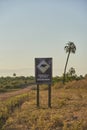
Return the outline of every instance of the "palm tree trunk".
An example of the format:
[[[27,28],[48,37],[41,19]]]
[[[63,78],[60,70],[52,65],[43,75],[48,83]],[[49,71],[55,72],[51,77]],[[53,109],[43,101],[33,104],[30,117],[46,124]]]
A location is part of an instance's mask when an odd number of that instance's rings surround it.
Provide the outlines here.
[[[64,70],[63,83],[64,85],[65,83],[65,78],[66,70],[69,58],[70,54],[70,51],[69,51],[66,62]]]

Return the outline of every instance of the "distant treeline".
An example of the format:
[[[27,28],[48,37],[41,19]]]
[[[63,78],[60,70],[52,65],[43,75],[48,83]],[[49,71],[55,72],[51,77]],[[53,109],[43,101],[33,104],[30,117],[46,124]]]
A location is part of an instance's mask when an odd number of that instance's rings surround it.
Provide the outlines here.
[[[26,77],[24,76],[17,77],[17,76],[12,77],[6,76],[8,77],[0,77],[0,92],[3,92],[8,91],[14,89],[18,89],[23,88],[29,86],[27,85],[35,84],[35,77],[33,76]],[[75,75],[73,76],[66,74],[66,82],[74,80],[80,80],[84,78],[87,77],[87,75],[84,76],[84,77],[81,75],[79,76]],[[56,76],[52,78],[52,84],[57,83],[55,82],[60,82],[61,81],[62,83],[63,79],[63,76]]]
[[[18,77],[12,77],[6,76],[8,77],[0,77],[0,92],[3,92],[8,91],[12,89],[18,89],[23,88],[31,84],[35,83],[35,78],[33,76],[27,77],[22,76]]]
[[[80,80],[86,78],[87,78],[87,74],[84,76],[80,75],[80,76],[75,75],[71,75],[67,73],[66,76],[66,82],[72,81],[75,80]],[[53,78],[53,82],[52,80],[53,83],[61,81],[62,82],[63,80],[63,76],[56,76],[54,77]]]

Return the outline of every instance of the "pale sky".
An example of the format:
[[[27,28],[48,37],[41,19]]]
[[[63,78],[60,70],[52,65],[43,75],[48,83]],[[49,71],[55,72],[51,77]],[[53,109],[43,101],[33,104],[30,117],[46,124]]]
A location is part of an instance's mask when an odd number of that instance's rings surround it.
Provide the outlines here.
[[[64,50],[64,47],[68,41],[70,41],[74,42],[77,48],[76,54],[71,54],[67,68],[67,72],[68,71],[70,67],[74,67],[76,71],[77,75],[83,75],[87,74],[87,0],[0,0],[0,76],[12,76],[14,72],[19,76],[21,75],[28,76],[35,75],[35,73],[34,58],[45,57],[52,57],[53,59],[53,76],[59,75],[59,76],[63,74],[64,66],[66,61],[67,55]]]

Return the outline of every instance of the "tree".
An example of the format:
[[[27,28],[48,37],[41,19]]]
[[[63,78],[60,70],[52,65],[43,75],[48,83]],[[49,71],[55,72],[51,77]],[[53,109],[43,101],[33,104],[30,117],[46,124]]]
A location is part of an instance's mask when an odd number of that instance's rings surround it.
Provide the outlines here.
[[[84,77],[87,78],[87,74],[86,73]]]
[[[13,76],[16,77],[16,73],[13,73]]]
[[[63,84],[64,83],[65,85],[65,78],[66,70],[69,58],[70,54],[71,53],[75,53],[76,51],[76,47],[74,43],[72,42],[68,42],[66,46],[65,45],[64,49],[66,52],[67,54],[68,52],[66,63],[64,69]]]
[[[69,75],[70,73],[71,77],[75,75],[75,73],[76,73],[74,68],[72,66],[69,70]]]

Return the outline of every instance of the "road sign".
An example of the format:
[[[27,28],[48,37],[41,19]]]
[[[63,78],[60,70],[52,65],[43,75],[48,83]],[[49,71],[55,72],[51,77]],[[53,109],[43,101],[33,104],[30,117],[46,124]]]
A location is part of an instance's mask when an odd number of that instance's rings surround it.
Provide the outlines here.
[[[38,84],[45,83],[50,84],[52,80],[52,58],[35,58],[35,73],[36,83]]]

